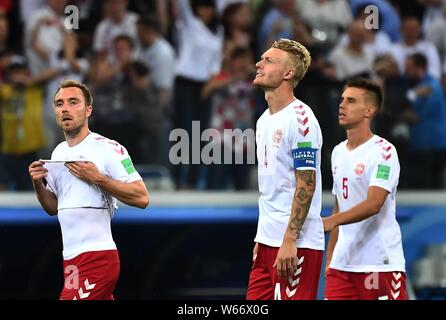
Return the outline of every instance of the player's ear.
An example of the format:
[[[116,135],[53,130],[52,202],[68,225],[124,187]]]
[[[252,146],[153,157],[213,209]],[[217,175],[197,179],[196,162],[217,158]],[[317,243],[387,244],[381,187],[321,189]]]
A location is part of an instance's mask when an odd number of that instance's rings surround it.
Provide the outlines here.
[[[293,78],[295,73],[295,70],[293,69],[289,69],[285,72],[284,77],[284,79],[287,80],[289,80]]]
[[[90,106],[86,106],[87,115],[88,117],[91,116],[93,107],[92,106],[91,104]]]
[[[366,117],[371,119],[372,118],[376,115],[377,111],[377,110],[376,106],[372,105],[368,105],[367,108],[366,113]]]

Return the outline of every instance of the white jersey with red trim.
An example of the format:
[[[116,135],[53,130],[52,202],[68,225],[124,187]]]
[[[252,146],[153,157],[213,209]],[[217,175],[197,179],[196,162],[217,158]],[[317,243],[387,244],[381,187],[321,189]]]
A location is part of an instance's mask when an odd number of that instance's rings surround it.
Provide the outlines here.
[[[332,154],[333,187],[332,192],[337,198],[339,206],[339,212],[343,212],[366,200],[369,186],[375,186],[386,189],[389,193],[379,213],[360,222],[340,226],[338,238],[331,261],[330,268],[352,272],[372,272],[405,271],[405,261],[403,253],[400,227],[396,219],[396,204],[395,200],[400,171],[400,167],[397,152],[394,146],[386,140],[375,135],[367,141],[353,150],[347,150],[347,141],[344,141],[335,147]]]
[[[290,218],[292,204],[296,186],[295,170],[316,170],[316,187],[308,214],[297,241],[297,247],[302,248],[308,248],[318,250],[323,250],[325,245],[322,221],[320,216],[321,208],[321,175],[320,168],[322,141],[322,135],[319,124],[310,107],[296,99],[279,112],[271,115],[268,108],[257,121],[256,134],[258,169],[258,179],[260,195],[259,200],[259,220],[255,241],[273,247],[280,247]]]
[[[47,188],[56,195],[58,203],[58,218],[61,226],[64,250],[63,251],[64,258],[69,259],[83,252],[103,250],[116,249],[111,233],[110,222],[116,208],[116,199],[97,186],[86,182],[74,176],[62,165],[49,171],[46,179],[48,183]],[[135,169],[127,150],[117,142],[106,138],[98,134],[91,132],[83,141],[73,147],[69,147],[66,141],[61,143],[54,149],[51,159],[59,161],[72,161],[76,160],[93,162],[101,174],[122,182],[131,183],[142,179]]]

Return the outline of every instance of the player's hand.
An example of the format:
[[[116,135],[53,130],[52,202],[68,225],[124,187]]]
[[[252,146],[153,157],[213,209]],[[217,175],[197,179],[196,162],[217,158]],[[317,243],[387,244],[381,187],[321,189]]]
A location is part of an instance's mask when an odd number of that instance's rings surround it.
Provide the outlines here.
[[[331,262],[331,258],[326,258],[325,271],[325,278],[326,278],[328,273],[330,264]]]
[[[31,177],[33,184],[37,182],[42,182],[42,178],[46,178],[48,170],[47,169],[43,167],[44,163],[43,161],[35,161],[31,163],[29,167],[29,173]]]
[[[255,245],[253,249],[253,260],[254,262],[257,256],[258,248],[258,243],[255,243]]]
[[[334,216],[330,216],[322,219],[324,230],[324,232],[329,232],[333,230],[336,226],[332,218]]]
[[[94,183],[99,180],[100,180],[102,176],[99,171],[95,164],[93,162],[85,161],[77,161],[73,162],[66,162],[65,165],[69,170],[69,172],[78,178],[83,180],[89,183]]]
[[[273,267],[276,268],[278,276],[282,278],[287,278],[293,276],[297,269],[297,249],[295,241],[289,240],[284,240],[279,250]]]

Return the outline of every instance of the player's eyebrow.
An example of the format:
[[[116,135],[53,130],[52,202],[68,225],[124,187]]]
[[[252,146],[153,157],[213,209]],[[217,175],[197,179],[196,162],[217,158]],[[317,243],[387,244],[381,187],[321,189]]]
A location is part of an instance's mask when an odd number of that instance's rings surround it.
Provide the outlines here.
[[[80,99],[76,97],[68,97],[66,100],[70,102],[72,101],[76,101],[76,102],[80,101]],[[57,104],[57,103],[65,101],[64,99],[60,98],[54,101],[56,102],[53,103]]]
[[[353,102],[357,100],[357,99],[353,97],[349,96],[341,96],[341,101],[348,100],[346,101]]]
[[[260,58],[260,60],[264,60],[273,61],[275,60],[271,57],[267,55],[262,55]]]

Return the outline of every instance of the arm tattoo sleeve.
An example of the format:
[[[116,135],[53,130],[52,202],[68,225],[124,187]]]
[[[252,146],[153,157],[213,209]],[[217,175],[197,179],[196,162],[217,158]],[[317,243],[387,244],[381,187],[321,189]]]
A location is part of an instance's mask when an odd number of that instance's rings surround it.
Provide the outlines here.
[[[308,214],[311,204],[316,185],[316,171],[312,170],[299,170],[296,172],[297,178],[296,188],[293,200],[291,214],[288,226],[288,231],[293,237],[297,239]]]

